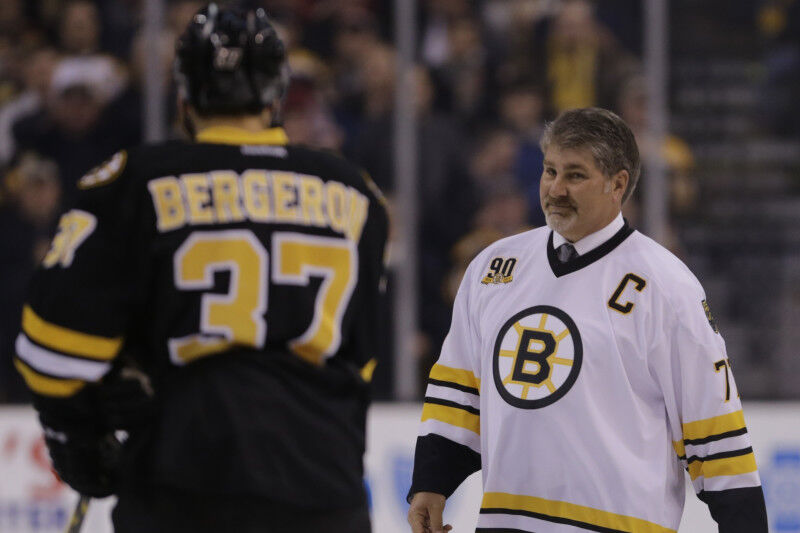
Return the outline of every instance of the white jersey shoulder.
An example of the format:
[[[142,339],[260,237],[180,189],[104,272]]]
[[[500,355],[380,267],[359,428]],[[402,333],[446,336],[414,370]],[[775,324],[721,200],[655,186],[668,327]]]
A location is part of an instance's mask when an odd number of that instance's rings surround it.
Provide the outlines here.
[[[700,282],[686,264],[666,248],[649,237],[636,230],[620,247],[624,256],[623,260],[629,260],[633,266],[641,270],[642,274],[653,281],[653,287],[676,311],[693,302],[705,299],[705,292]]]

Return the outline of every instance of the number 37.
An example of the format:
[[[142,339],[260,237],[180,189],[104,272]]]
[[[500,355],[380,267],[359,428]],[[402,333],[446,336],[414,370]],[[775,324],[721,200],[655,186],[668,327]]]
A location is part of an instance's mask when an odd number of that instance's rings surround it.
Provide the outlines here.
[[[266,313],[268,306],[268,272],[271,267],[273,283],[304,286],[309,284],[312,275],[324,278],[316,297],[313,319],[304,333],[289,344],[295,354],[313,364],[320,364],[324,358],[335,353],[341,343],[341,320],[356,281],[357,251],[355,243],[350,240],[286,232],[273,233],[271,263],[270,254],[250,230],[228,230],[209,232],[194,232],[177,250],[174,257],[174,280],[176,287],[182,290],[208,290],[214,288],[214,273],[221,271],[230,271],[230,284],[227,294],[204,293],[201,300],[200,332],[168,341],[171,360],[176,364],[182,365],[201,357],[224,351],[236,344],[260,348],[264,346],[267,333]]]

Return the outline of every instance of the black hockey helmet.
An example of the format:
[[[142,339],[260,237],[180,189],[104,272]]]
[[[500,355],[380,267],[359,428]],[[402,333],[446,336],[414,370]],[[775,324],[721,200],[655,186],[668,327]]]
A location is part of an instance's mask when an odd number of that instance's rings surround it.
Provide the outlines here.
[[[211,3],[195,15],[176,43],[175,74],[179,92],[199,114],[206,115],[258,113],[285,94],[289,80],[286,48],[262,8],[248,10],[236,7],[221,6]]]

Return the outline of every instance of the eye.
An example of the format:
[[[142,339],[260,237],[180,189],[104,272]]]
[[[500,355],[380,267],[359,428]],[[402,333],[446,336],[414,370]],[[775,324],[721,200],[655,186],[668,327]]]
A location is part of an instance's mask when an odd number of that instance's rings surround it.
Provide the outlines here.
[[[582,180],[586,178],[587,177],[583,174],[578,172],[574,172],[569,174],[569,178],[573,180]]]
[[[545,167],[543,172],[549,176],[554,176],[556,175],[556,171],[554,168],[550,167]]]

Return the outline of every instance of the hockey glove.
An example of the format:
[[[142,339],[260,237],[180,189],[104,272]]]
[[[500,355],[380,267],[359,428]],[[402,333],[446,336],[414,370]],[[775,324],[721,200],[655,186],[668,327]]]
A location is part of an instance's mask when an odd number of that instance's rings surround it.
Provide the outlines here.
[[[131,366],[126,366],[106,376],[97,388],[95,400],[99,408],[106,427],[113,429],[131,431],[138,429],[146,425],[152,418],[154,414],[154,393],[148,376],[140,370]]]
[[[121,445],[113,433],[98,435],[74,433],[70,434],[55,430],[45,425],[45,439],[54,469],[62,480],[79,493],[96,498],[108,497],[115,492],[116,473],[119,462]]]

